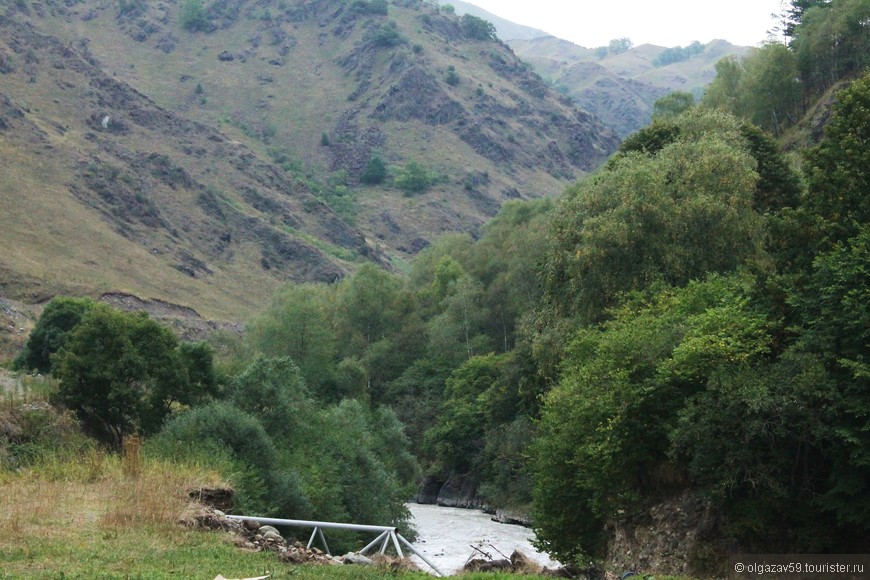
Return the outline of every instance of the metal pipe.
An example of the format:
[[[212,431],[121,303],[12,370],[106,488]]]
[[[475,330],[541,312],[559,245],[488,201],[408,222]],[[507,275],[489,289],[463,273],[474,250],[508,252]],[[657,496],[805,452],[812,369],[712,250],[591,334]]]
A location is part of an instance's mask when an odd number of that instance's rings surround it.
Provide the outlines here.
[[[319,528],[315,527],[313,530],[308,542],[306,546],[306,549],[311,549],[311,545],[312,546],[318,530]]]
[[[396,534],[400,542],[406,546],[411,552],[419,557],[431,568],[441,577],[446,576],[433,564],[422,554],[414,548],[412,544],[399,534]]]
[[[404,555],[399,544],[396,533],[390,533],[390,536],[393,542],[394,546],[395,549],[399,558],[404,558]]]
[[[324,547],[327,554],[331,556],[331,553],[322,531],[320,527],[319,526],[316,530],[322,542]]]
[[[392,538],[398,554],[403,557],[399,542],[407,547],[411,552],[419,557],[441,577],[445,575],[409,542],[397,532],[397,528],[388,526],[376,526],[302,520],[296,520],[247,516],[227,515],[228,519],[243,521],[255,521],[263,524],[296,527],[309,527],[314,528],[309,544],[309,549],[314,538],[318,533],[328,554],[329,550],[321,529],[339,529],[364,532],[380,532],[379,536],[358,553],[362,554],[374,547],[379,542],[383,541],[381,553],[383,554],[391,538]]]
[[[389,534],[389,531],[384,531],[368,545],[361,549],[358,553],[365,556],[365,553],[374,547],[377,543],[383,539],[385,535]]]
[[[303,520],[296,520],[245,516],[229,515],[227,518],[244,521],[254,521],[265,524],[272,525],[278,525],[296,527],[305,527],[329,529],[339,529],[364,532],[374,532],[395,531],[396,527],[384,526],[364,525],[340,523],[311,521]]]

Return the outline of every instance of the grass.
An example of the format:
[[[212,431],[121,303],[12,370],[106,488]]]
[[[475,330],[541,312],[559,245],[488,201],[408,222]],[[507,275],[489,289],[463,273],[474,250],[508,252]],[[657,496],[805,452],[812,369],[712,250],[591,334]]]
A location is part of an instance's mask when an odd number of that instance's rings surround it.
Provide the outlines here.
[[[0,578],[215,578],[219,573],[230,579],[270,574],[275,578],[382,578],[384,571],[308,566],[293,566],[279,562],[272,553],[243,551],[233,545],[228,536],[220,533],[188,530],[177,523],[188,505],[187,490],[196,486],[221,484],[220,476],[196,465],[180,465],[134,456],[124,458],[95,449],[79,457],[50,454],[18,472],[0,471]],[[139,466],[131,470],[130,462]]]
[[[74,455],[59,452],[47,453],[28,466],[17,471],[0,471],[0,578],[79,578],[212,579],[220,574],[227,578],[244,578],[266,575],[278,579],[331,579],[432,578],[424,572],[410,572],[380,567],[294,565],[281,563],[272,552],[250,552],[236,547],[228,535],[218,532],[189,530],[178,523],[189,503],[187,493],[190,488],[223,484],[221,476],[200,465],[183,465],[142,457],[136,444],[119,456],[95,448]],[[474,573],[462,576],[471,580],[497,580],[517,577],[512,575]]]

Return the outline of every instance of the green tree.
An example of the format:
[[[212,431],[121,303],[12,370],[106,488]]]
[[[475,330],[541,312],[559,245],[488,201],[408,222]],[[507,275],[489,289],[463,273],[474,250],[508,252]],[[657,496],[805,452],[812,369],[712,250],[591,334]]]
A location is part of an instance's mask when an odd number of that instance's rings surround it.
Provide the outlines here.
[[[492,415],[497,412],[492,404],[497,403],[506,388],[501,384],[502,368],[506,355],[489,354],[470,358],[453,372],[444,387],[444,402],[435,424],[426,434],[427,444],[434,449],[434,454],[448,472],[466,473],[477,465],[485,445],[484,435],[493,424]]]
[[[210,24],[201,0],[185,0],[180,9],[179,20],[183,29],[193,32],[198,31],[203,31],[207,29]]]
[[[456,86],[460,83],[460,79],[457,73],[454,65],[449,65],[447,71],[445,79],[448,85],[452,86]]]
[[[305,423],[310,420],[313,405],[300,370],[292,360],[287,358],[268,359],[259,354],[245,370],[231,381],[226,391],[226,399],[237,408],[258,418],[273,439],[284,442],[291,441],[295,438],[302,438]]]
[[[313,517],[313,507],[302,488],[302,484],[296,471],[282,464],[282,457],[274,442],[256,417],[222,401],[217,401],[174,417],[149,444],[154,453],[175,459],[190,458],[223,466],[228,461],[230,470],[229,477],[237,491],[233,501],[244,513],[305,519]]]
[[[319,396],[329,398],[334,387],[334,378],[332,374],[337,355],[337,336],[332,324],[332,295],[335,290],[324,286],[301,284],[289,284],[276,292],[267,310],[252,322],[248,336],[254,350],[263,354],[268,358],[288,357],[297,364],[313,393]]]
[[[65,346],[69,333],[80,323],[82,319],[96,304],[90,299],[79,299],[67,297],[54,297],[45,307],[37,323],[29,336],[24,348],[14,362],[14,368],[34,370],[43,373],[48,373],[52,371],[52,356]]]
[[[360,178],[361,182],[367,185],[377,185],[383,182],[387,176],[387,170],[386,166],[379,156],[375,155],[370,158]]]
[[[740,62],[732,56],[721,59],[715,64],[716,76],[706,88],[702,100],[702,105],[733,114],[738,113],[738,89],[743,72],[743,68]]]
[[[820,144],[805,155],[804,167],[809,190],[805,207],[822,221],[818,237],[822,248],[838,241],[844,241],[854,236],[862,224],[870,222],[870,182],[867,178],[867,168],[870,163],[870,136],[867,129],[870,125],[870,75],[865,75],[837,94],[833,119],[826,129],[824,138]]]
[[[728,533],[750,549],[820,552],[852,546],[863,533],[820,505],[820,497],[833,485],[831,451],[837,444],[836,437],[832,437],[838,399],[836,390],[819,359],[812,355],[788,351],[778,360],[724,366],[712,375],[705,389],[690,399],[680,414],[672,434],[673,456],[684,462],[694,485],[703,485],[728,523]]]
[[[870,15],[870,0],[838,0],[824,4],[816,3],[803,11],[800,25],[796,27],[791,45],[796,53],[798,70],[805,87],[819,94],[842,79],[860,75],[870,63],[870,40],[866,31],[866,22]]]
[[[425,192],[431,187],[434,182],[434,177],[423,165],[413,160],[406,163],[397,173],[394,180],[394,184],[400,189],[406,192],[406,194],[417,194]]]
[[[390,21],[377,28],[370,36],[372,44],[378,47],[388,48],[397,46],[405,41],[399,32],[395,21]]]
[[[174,334],[142,313],[128,314],[97,304],[88,311],[77,326],[69,333],[64,349],[56,355],[55,373],[60,381],[58,400],[73,410],[91,428],[118,446],[124,435],[132,433],[155,433],[175,405],[193,405],[214,394],[215,388],[211,352],[208,347],[181,348]]]
[[[472,39],[486,41],[495,40],[497,36],[495,25],[486,20],[468,13],[461,16],[461,24],[462,30],[465,36]]]
[[[628,38],[622,37],[624,38],[612,39],[609,43],[607,49],[609,55],[616,55],[624,53],[631,49],[633,45],[632,41]]]
[[[794,53],[784,44],[777,42],[768,42],[743,62],[743,70],[738,87],[738,114],[759,126],[777,135],[781,134],[784,128],[795,123],[802,107],[802,88],[798,78],[797,62]]]
[[[703,282],[693,282],[681,289],[663,288],[634,296],[611,314],[611,319],[599,327],[581,327],[570,342],[558,386],[546,395],[540,423],[540,437],[533,446],[535,470],[535,529],[541,544],[563,561],[572,561],[582,555],[595,556],[603,546],[604,521],[618,517],[622,509],[629,518],[643,494],[655,485],[655,473],[668,470],[669,432],[685,402],[701,390],[719,368],[754,362],[769,351],[769,325],[764,314],[753,307],[754,279],[742,276],[712,276]]]
[[[662,97],[655,101],[653,109],[653,119],[676,117],[693,107],[695,103],[693,94],[688,92],[680,92],[678,91]]]
[[[757,182],[756,163],[750,154],[735,119],[715,112],[693,111],[681,117],[676,139],[653,156],[634,154],[619,156],[604,170],[568,189],[551,222],[552,250],[544,267],[545,297],[560,316],[594,320],[624,291],[646,288],[657,279],[678,286],[711,272],[725,272],[766,259],[762,248],[762,218],[752,209],[752,194]]]

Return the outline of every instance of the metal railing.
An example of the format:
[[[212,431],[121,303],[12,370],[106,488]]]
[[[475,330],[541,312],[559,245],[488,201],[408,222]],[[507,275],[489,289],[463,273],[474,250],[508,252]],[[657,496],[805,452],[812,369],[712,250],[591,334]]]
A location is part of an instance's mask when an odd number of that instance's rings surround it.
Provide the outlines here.
[[[327,529],[336,529],[363,532],[380,533],[375,539],[359,551],[358,554],[364,555],[380,543],[380,554],[384,554],[391,542],[399,558],[405,558],[401,546],[405,546],[409,551],[417,556],[431,568],[438,576],[445,576],[442,572],[398,533],[397,528],[386,526],[363,525],[342,523],[284,519],[231,515],[227,515],[229,519],[244,521],[254,521],[262,524],[295,527],[314,528],[306,548],[310,549],[314,542],[315,538],[319,538],[327,554],[331,555],[322,530]]]

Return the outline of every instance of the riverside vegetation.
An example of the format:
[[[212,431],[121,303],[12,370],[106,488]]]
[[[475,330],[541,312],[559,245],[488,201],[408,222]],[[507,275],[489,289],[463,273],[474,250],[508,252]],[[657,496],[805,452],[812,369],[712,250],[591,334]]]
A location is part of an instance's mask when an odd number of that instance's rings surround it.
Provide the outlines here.
[[[700,105],[672,98],[652,124],[628,138],[603,168],[568,188],[560,200],[507,203],[477,239],[461,235],[444,237],[420,254],[402,277],[367,263],[336,284],[287,284],[241,336],[218,333],[205,345],[181,345],[140,316],[115,313],[99,303],[58,298],[46,308],[17,364],[25,368],[34,352],[49,352],[48,369],[58,382],[56,396],[109,445],[130,433],[146,434],[146,453],[156,460],[200,464],[228,478],[238,490],[239,508],[265,514],[407,525],[402,505],[422,473],[443,480],[458,474],[479,482],[478,495],[493,506],[524,506],[531,511],[540,545],[565,563],[606,557],[609,525],[643,521],[652,505],[687,491],[696,492],[715,515],[697,552],[683,555],[697,574],[713,573],[728,545],[749,552],[864,552],[868,536],[868,417],[870,302],[867,168],[870,162],[870,80],[852,60],[838,80],[799,83],[800,101],[775,87],[819,70],[813,66],[783,73],[793,58],[823,61],[840,48],[809,42],[822,24],[870,17],[870,1],[793,2],[791,45],[766,45],[743,62],[727,62]],[[131,398],[120,415],[85,399],[81,384],[104,388],[106,402]],[[796,123],[805,114],[812,121],[818,97],[834,103],[825,128]],[[816,144],[784,155],[774,137],[751,122],[759,122],[794,147],[818,135]],[[789,103],[747,100],[760,85]],[[25,462],[20,440],[8,440],[6,457]],[[175,360],[169,378],[149,366],[149,360]],[[850,29],[854,43],[866,42],[866,31]]]

